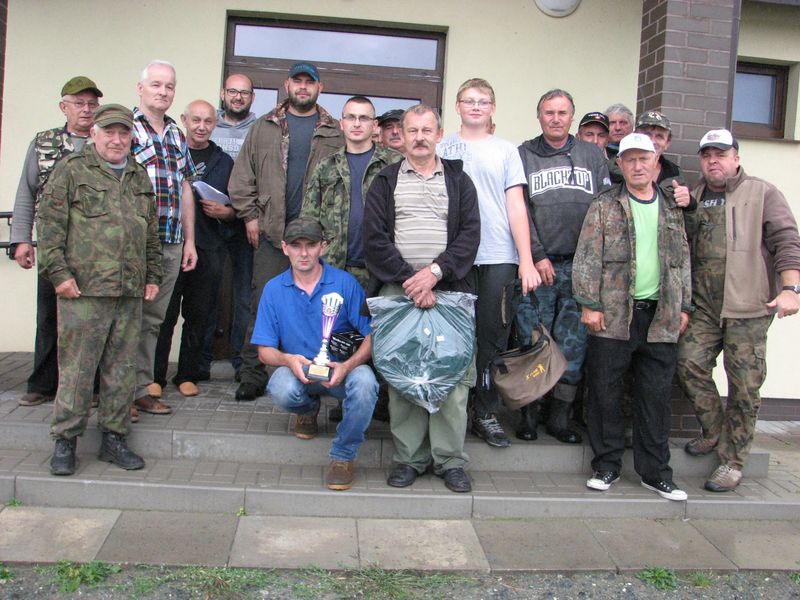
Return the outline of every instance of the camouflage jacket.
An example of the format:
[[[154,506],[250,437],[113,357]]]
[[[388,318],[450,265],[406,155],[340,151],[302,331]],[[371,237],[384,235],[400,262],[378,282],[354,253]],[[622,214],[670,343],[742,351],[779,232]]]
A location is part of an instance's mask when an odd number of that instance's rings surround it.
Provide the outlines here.
[[[286,113],[288,100],[257,120],[253,124],[236,159],[228,186],[230,198],[238,218],[246,222],[258,218],[261,230],[274,247],[279,248],[286,223],[286,174],[288,161],[289,135]],[[321,106],[317,105],[318,118],[311,142],[310,153],[304,179],[304,189],[313,170],[321,160],[344,145],[344,138],[337,121]]]
[[[350,215],[351,181],[345,147],[324,159],[318,164],[306,186],[301,214],[316,219],[321,223],[328,246],[325,256],[327,262],[337,268],[345,269],[348,246],[348,228]],[[375,150],[367,166],[362,183],[362,202],[366,202],[367,192],[374,177],[385,167],[401,160],[403,155],[393,150],[376,144]]]
[[[127,297],[142,297],[146,283],[161,283],[161,248],[158,236],[158,223],[152,185],[145,169],[130,157],[120,179],[97,153],[93,144],[88,144],[80,151],[69,155],[58,163],[44,188],[37,225],[40,261],[44,275],[56,286],[74,277],[83,296]]]
[[[75,150],[65,125],[64,127],[37,132],[34,143],[34,150],[38,166],[36,193],[36,199],[37,205],[41,198],[44,186],[58,161],[65,156],[74,152]]]
[[[600,194],[590,206],[582,228],[573,262],[573,293],[577,302],[591,309],[603,312],[607,329],[592,335],[622,340],[629,340],[629,328],[633,313],[636,266],[636,236],[627,188],[622,183]],[[648,332],[648,342],[678,342],[681,312],[691,312],[691,279],[688,242],[684,227],[683,210],[675,204],[672,196],[659,191],[658,241],[660,264],[660,288],[657,308]]]

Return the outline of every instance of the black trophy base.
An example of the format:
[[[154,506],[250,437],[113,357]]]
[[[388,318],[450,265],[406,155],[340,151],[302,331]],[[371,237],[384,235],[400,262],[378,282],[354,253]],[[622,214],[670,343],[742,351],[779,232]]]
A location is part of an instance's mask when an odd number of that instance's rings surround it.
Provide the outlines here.
[[[330,381],[334,370],[330,366],[324,365],[319,365],[315,363],[311,363],[310,365],[303,365],[303,371],[308,380],[323,381],[325,382]]]

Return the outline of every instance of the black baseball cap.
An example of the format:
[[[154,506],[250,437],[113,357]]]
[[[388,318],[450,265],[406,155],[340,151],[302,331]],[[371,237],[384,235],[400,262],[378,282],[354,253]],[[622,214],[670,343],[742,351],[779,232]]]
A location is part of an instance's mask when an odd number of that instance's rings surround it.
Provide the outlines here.
[[[594,111],[585,114],[580,120],[579,127],[592,123],[597,123],[604,127],[607,132],[609,129],[609,120],[607,116],[603,113],[598,111]]]
[[[401,121],[405,112],[404,110],[400,109],[393,109],[384,113],[377,118],[378,123],[379,127],[382,127],[391,121]]]

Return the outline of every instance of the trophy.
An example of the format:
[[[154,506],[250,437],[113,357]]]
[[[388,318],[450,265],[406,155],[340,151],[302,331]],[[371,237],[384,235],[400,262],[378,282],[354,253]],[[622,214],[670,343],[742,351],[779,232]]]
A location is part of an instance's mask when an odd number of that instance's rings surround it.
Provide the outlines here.
[[[322,343],[319,351],[317,355],[313,360],[312,364],[304,366],[303,370],[309,380],[325,381],[330,381],[332,372],[332,368],[329,365],[328,347],[334,325],[344,300],[342,296],[337,293],[332,293],[322,296]]]

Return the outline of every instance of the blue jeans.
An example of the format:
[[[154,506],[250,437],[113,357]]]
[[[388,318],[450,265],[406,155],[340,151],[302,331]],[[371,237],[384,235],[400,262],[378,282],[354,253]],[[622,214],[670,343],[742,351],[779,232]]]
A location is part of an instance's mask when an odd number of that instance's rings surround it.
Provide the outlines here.
[[[337,428],[329,455],[330,459],[347,461],[354,460],[360,447],[364,440],[364,434],[370,423],[377,398],[378,386],[374,373],[368,365],[360,365],[348,374],[343,385],[332,388],[326,388],[317,382],[306,384],[301,383],[288,367],[279,367],[269,379],[267,387],[267,393],[276,405],[290,412],[303,415],[314,414],[318,409],[319,399],[313,396],[322,395],[329,395],[343,400],[343,417]]]

